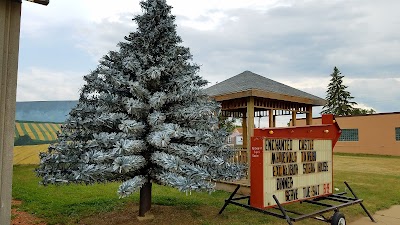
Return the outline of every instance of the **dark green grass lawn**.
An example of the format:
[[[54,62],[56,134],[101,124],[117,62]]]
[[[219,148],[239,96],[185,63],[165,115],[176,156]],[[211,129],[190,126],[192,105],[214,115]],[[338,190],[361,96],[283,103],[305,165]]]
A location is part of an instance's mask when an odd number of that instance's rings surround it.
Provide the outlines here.
[[[139,198],[138,193],[123,199],[119,199],[116,193],[119,183],[98,184],[89,186],[81,185],[55,186],[44,187],[38,184],[39,180],[34,174],[34,166],[20,166],[14,166],[13,185],[13,198],[22,201],[22,205],[18,208],[33,214],[50,224],[77,224],[81,219],[123,209],[129,204],[138,204]],[[372,212],[400,204],[400,172],[398,168],[400,164],[400,157],[383,157],[344,155],[334,155],[334,187],[340,189],[340,192],[346,190],[343,181],[347,181],[359,197],[364,199],[365,206]],[[153,205],[172,206],[177,211],[191,215],[187,224],[285,224],[284,221],[234,206],[230,204],[221,216],[217,215],[229,193],[218,191],[211,194],[205,193],[194,193],[187,195],[169,187],[153,185]],[[350,222],[365,215],[360,206],[350,206],[342,210]],[[313,209],[296,203],[287,207],[309,211]],[[314,220],[306,220],[295,224],[325,224]],[[352,162],[352,167],[346,166],[348,162]],[[387,165],[383,169],[382,165]]]

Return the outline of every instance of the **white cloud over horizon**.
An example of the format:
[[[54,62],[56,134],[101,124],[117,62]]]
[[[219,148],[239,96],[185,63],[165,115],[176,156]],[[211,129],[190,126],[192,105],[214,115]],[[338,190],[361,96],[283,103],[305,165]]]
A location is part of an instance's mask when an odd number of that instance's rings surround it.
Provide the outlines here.
[[[83,76],[80,72],[60,71],[51,71],[41,68],[30,68],[19,72],[17,92],[17,101],[33,101],[56,100],[77,100],[79,97],[79,89],[84,85]]]
[[[248,0],[193,1],[183,0],[167,0],[174,7],[172,12],[176,17],[177,30],[183,41],[183,45],[189,47],[194,57],[194,62],[201,65],[200,74],[213,84],[248,70],[323,98],[334,66],[337,66],[345,77],[345,84],[360,106],[374,109],[379,112],[400,111],[400,41],[399,18],[396,11],[400,6],[400,1],[389,0],[384,3],[372,0],[338,0],[334,1],[322,0],[278,0],[270,1]],[[94,68],[99,58],[110,50],[115,50],[117,43],[136,28],[131,17],[142,12],[137,1],[121,0],[117,3],[103,0],[54,0],[46,7],[24,1],[21,34],[21,58],[17,100],[26,101],[30,99],[45,100],[67,99],[79,90],[83,83],[82,76]],[[39,62],[26,46],[48,46],[50,42],[54,45],[40,53],[43,63]],[[52,86],[63,85],[53,89],[47,87],[52,82]],[[59,82],[67,77],[71,79],[67,82]],[[39,87],[32,87],[30,83],[34,83]],[[45,95],[45,89],[52,94]],[[54,57],[56,51],[60,58]],[[36,83],[33,79],[43,80]]]

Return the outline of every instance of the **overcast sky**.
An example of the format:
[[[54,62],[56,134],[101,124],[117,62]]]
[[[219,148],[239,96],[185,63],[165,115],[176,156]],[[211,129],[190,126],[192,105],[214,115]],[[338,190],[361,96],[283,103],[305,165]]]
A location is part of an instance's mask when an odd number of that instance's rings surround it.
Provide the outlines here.
[[[226,0],[166,0],[173,8],[172,12],[175,16],[179,34],[183,40],[183,45],[190,48],[194,58],[194,62],[201,65],[200,75],[209,81],[211,85],[248,70],[323,98],[334,66],[337,66],[345,77],[344,82],[360,107],[372,108],[379,112],[391,112],[400,111],[400,29],[400,0],[387,0],[383,1],[369,0]],[[116,50],[116,45],[127,34],[136,29],[136,25],[132,20],[133,16],[141,13],[138,0],[51,0],[48,7],[23,1],[17,101],[55,100],[76,100],[83,83],[82,76],[88,73],[95,68],[99,59],[110,50]]]

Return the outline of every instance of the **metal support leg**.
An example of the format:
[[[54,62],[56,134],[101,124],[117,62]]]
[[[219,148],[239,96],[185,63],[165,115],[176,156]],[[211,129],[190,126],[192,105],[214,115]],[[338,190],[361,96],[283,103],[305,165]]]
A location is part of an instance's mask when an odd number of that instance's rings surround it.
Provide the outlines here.
[[[369,217],[371,220],[371,221],[376,223],[376,222],[372,216],[369,212],[365,207],[361,201],[360,203],[359,203],[361,207],[362,207],[365,212]],[[346,181],[344,183],[355,198],[358,199],[358,198],[349,185]]]
[[[284,216],[286,220],[289,225],[293,225],[290,218],[283,207],[281,205],[279,201],[274,194],[273,197],[278,206],[280,210]]]
[[[238,185],[234,191],[226,201],[225,199],[225,203],[224,205],[219,212],[219,214],[223,214],[222,213],[227,206],[231,201],[232,199],[235,195],[239,189],[240,187],[240,185]]]

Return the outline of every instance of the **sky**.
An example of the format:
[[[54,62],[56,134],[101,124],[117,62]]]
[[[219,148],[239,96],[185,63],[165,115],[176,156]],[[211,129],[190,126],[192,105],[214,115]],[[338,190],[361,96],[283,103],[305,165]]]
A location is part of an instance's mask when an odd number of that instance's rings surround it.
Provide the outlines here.
[[[400,0],[262,0],[166,0],[173,7],[172,14],[176,16],[177,31],[183,40],[182,45],[190,48],[195,63],[201,65],[199,74],[213,85],[247,70],[304,91],[322,98],[326,98],[326,89],[335,65],[342,73],[347,89],[361,108],[372,108],[378,112],[400,112],[400,18],[398,14]],[[82,77],[97,67],[99,59],[110,50],[117,50],[117,43],[137,27],[132,18],[142,13],[138,0],[50,0],[50,5],[44,6],[24,1],[22,10],[17,101],[77,100],[84,82]]]

